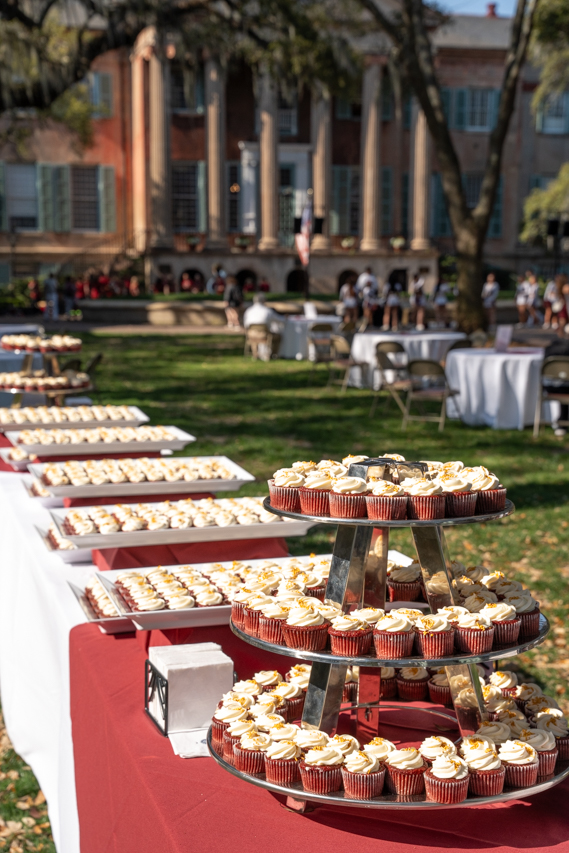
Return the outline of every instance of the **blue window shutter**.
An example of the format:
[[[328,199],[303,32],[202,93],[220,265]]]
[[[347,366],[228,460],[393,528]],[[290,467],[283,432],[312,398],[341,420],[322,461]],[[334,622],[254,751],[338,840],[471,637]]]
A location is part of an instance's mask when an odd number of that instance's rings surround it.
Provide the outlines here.
[[[99,79],[99,106],[100,117],[105,118],[111,117],[113,114],[113,79],[111,73],[101,73],[98,75]]]
[[[53,168],[50,164],[38,163],[36,167],[36,174],[38,205],[38,231],[43,232],[50,232],[54,231],[54,215],[53,178]]]
[[[53,218],[54,222],[53,231],[61,233],[71,231],[71,209],[70,186],[70,167],[66,165],[53,166],[53,180],[52,184],[53,190]]]
[[[443,105],[443,109],[446,120],[450,129],[452,126],[452,89],[444,86],[441,90],[441,96]]]
[[[10,282],[10,262],[0,262],[0,287],[6,287]]]
[[[411,125],[412,101],[411,96],[406,96],[403,102],[403,125],[404,129],[410,129]]]
[[[383,167],[381,177],[381,235],[386,236],[392,234],[392,193],[393,173],[391,167]]]
[[[392,118],[392,104],[393,98],[392,87],[390,77],[388,75],[383,76],[381,90],[381,121],[390,121]]]
[[[332,235],[350,234],[349,221],[350,178],[349,171],[349,167],[345,166],[332,166],[333,178],[333,208],[330,215],[330,227]]]
[[[493,208],[489,224],[488,237],[494,239],[499,239],[502,235],[502,218],[503,196],[503,177],[501,174],[498,184]]]
[[[198,231],[204,234],[207,230],[207,184],[206,161],[198,161],[197,166],[198,209]]]
[[[351,104],[349,100],[341,97],[336,97],[335,102],[335,117],[342,120],[351,119]]]
[[[565,122],[564,132],[569,135],[569,92],[565,92],[563,96],[564,108],[564,124]]]
[[[457,130],[464,130],[466,126],[467,103],[468,97],[468,91],[465,89],[455,89],[454,92],[453,127]]]
[[[106,233],[116,232],[116,204],[115,181],[115,171],[113,166],[99,166],[99,191],[100,231]]]
[[[432,233],[433,237],[444,237],[451,236],[452,232],[447,210],[441,179],[439,173],[435,173],[432,180],[433,212]]]
[[[3,161],[0,161],[0,231],[7,231],[7,207],[6,190],[5,169],[5,165]]]

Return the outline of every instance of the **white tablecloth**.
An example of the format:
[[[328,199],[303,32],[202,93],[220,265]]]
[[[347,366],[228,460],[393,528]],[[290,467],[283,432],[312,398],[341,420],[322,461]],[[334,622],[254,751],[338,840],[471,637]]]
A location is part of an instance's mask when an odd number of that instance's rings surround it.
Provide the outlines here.
[[[427,359],[439,362],[444,359],[450,347],[455,341],[464,339],[466,335],[461,332],[431,331],[419,332],[398,333],[392,332],[369,332],[359,333],[354,336],[351,353],[354,359],[361,362],[366,362],[369,366],[368,376],[361,376],[360,383],[369,386],[373,386],[373,374],[377,365],[376,356],[376,348],[378,343],[387,341],[400,343],[404,348],[409,360],[416,359]],[[353,380],[356,384],[358,380],[355,375]]]
[[[50,520],[48,510],[30,500],[21,481],[31,476],[0,472],[0,525],[2,549],[0,553],[0,689],[6,726],[15,749],[32,768],[47,799],[53,834],[58,853],[79,853],[79,835],[69,701],[69,631],[75,625],[86,620],[66,582],[67,578],[81,584],[94,572],[93,566],[74,566],[66,564],[46,550],[35,530],[36,525],[46,529]]]
[[[449,353],[446,363],[446,372],[450,386],[460,392],[457,400],[461,418],[467,425],[486,425],[498,429],[522,429],[526,426],[533,424],[540,379],[540,369],[544,356],[544,350],[540,348],[526,348],[520,347],[501,354],[489,349],[456,350]],[[549,420],[558,413],[558,404],[554,403],[544,407],[544,419]],[[454,402],[451,398],[447,404],[448,417],[458,417]]]
[[[0,372],[16,372],[21,370],[25,354],[18,354],[13,352],[0,349]],[[45,403],[45,394],[25,394],[22,402],[25,405],[41,405]],[[0,407],[11,407],[13,400],[13,395],[7,392],[0,391]],[[43,366],[43,357],[40,353],[35,353],[33,359],[32,370],[40,370]]]
[[[307,359],[309,355],[308,334],[313,325],[324,323],[336,326],[342,322],[343,318],[335,315],[321,315],[316,319],[309,318],[299,315],[285,317],[283,330],[279,353],[280,358],[288,358],[300,360]]]
[[[39,330],[40,326],[37,324],[0,324],[0,337],[4,335],[25,334],[35,335],[39,334]]]

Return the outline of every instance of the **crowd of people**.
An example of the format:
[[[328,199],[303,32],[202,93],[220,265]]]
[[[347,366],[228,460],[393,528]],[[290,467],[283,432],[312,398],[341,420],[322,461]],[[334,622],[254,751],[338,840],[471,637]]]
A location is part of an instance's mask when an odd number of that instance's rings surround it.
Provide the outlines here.
[[[519,320],[519,326],[541,326],[545,329],[557,330],[558,334],[569,333],[569,284],[567,276],[563,274],[558,274],[547,283],[542,298],[539,292],[539,284],[537,278],[531,271],[527,271],[525,276],[519,276],[516,291],[516,303]]]

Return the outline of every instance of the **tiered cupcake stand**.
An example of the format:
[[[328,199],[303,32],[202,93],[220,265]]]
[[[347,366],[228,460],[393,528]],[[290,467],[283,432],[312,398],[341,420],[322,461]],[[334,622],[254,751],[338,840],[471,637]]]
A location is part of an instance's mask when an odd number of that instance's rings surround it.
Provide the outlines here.
[[[457,726],[460,737],[475,734],[482,720],[487,719],[476,665],[516,656],[542,643],[550,629],[548,619],[540,613],[539,632],[533,638],[478,655],[459,654],[439,659],[416,657],[393,660],[380,659],[373,656],[340,657],[325,651],[308,652],[270,643],[249,635],[231,622],[232,633],[245,642],[269,652],[312,662],[311,674],[302,716],[301,727],[319,729],[333,736],[337,728],[347,667],[360,666],[357,703],[351,707],[356,737],[364,744],[381,733],[381,712],[424,714],[426,725],[440,724],[440,730]],[[278,515],[338,526],[325,598],[341,604],[345,613],[365,605],[384,609],[386,598],[387,560],[390,529],[410,527],[421,568],[425,592],[431,612],[455,603],[451,582],[450,560],[443,528],[458,525],[487,523],[510,515],[515,508],[509,499],[503,511],[470,517],[429,520],[376,521],[365,518],[339,523],[337,518],[309,516],[275,509],[266,498],[265,508]],[[283,787],[238,771],[217,752],[209,731],[208,744],[212,756],[228,772],[252,784],[286,796],[288,808],[303,812],[308,803],[370,808],[453,808],[475,806],[527,797],[553,787],[569,775],[569,761],[558,761],[553,775],[538,778],[537,784],[529,788],[507,788],[498,796],[469,796],[464,802],[450,806],[429,801],[424,794],[407,797],[386,793],[371,800],[347,799],[342,791],[323,795],[306,792],[299,783],[294,787]],[[381,703],[381,667],[446,667],[455,713],[432,709],[420,709],[413,705]],[[397,469],[398,477],[415,476],[424,469],[421,463],[394,464],[392,460],[378,459],[350,466],[350,475],[366,477],[372,467],[374,476],[390,480]],[[372,549],[372,536],[375,530],[378,536]]]

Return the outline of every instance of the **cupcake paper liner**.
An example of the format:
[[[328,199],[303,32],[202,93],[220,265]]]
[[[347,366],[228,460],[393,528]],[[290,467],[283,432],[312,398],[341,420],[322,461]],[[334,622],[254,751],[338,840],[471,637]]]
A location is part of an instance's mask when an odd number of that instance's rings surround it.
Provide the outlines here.
[[[397,689],[397,680],[395,676],[391,678],[386,679],[381,677],[380,690],[380,698],[383,700],[396,698],[398,694]]]
[[[430,701],[436,704],[447,705],[452,705],[452,701],[450,687],[446,686],[436,685],[430,679],[427,684],[429,693]]]
[[[326,589],[324,585],[323,587],[318,587],[306,590],[306,595],[313,597],[323,602],[325,598],[325,593]]]
[[[288,487],[276,486],[273,479],[268,481],[270,496],[270,503],[275,508],[290,512],[301,513],[301,507],[298,487]]]
[[[428,692],[428,683],[426,679],[416,681],[402,678],[397,675],[397,685],[399,697],[401,700],[410,701],[421,701],[427,698]]]
[[[397,582],[388,580],[387,581],[387,587],[389,595],[389,601],[393,602],[398,601],[408,601],[406,602],[416,601],[421,596],[421,585],[419,581],[409,582]]]
[[[476,770],[470,769],[469,784],[469,789],[470,793],[480,796],[495,796],[501,794],[503,790],[506,772],[505,768],[503,765],[500,769],[494,770]]]
[[[285,619],[269,618],[266,617],[261,614],[259,621],[259,628],[258,635],[261,639],[271,643],[282,645],[285,645],[285,642],[282,627]]]
[[[535,785],[537,780],[539,768],[539,763],[537,760],[535,763],[527,764],[519,764],[504,762],[506,772],[505,777],[505,785],[511,787],[529,787]]]
[[[261,614],[261,610],[252,610],[246,607],[244,608],[244,617],[243,630],[251,636],[258,637],[259,633],[259,622]]]
[[[342,774],[340,766],[325,766],[309,765],[301,761],[299,767],[302,784],[305,790],[312,793],[324,794],[340,790],[342,783]]]
[[[423,632],[415,630],[415,637],[418,647],[420,647],[420,654],[427,659],[436,659],[454,654],[454,630],[437,632]]]
[[[345,794],[345,798],[360,799],[371,799],[374,797],[380,796],[383,790],[386,772],[384,766],[378,771],[367,774],[351,772],[342,767],[342,776]]]
[[[357,701],[357,695],[358,683],[351,681],[344,684],[342,696],[342,703],[352,703]]]
[[[494,627],[483,630],[464,628],[457,626],[455,630],[455,642],[458,650],[472,654],[481,654],[491,651],[495,631]]]
[[[406,495],[400,496],[385,496],[367,495],[365,499],[367,508],[367,515],[369,519],[386,520],[402,520],[406,518],[407,514],[407,503],[408,499]]]
[[[424,775],[426,770],[426,764],[422,768],[404,769],[394,767],[387,764],[385,783],[389,792],[404,796],[409,796],[423,793],[425,789]]]
[[[233,623],[239,628],[243,628],[244,620],[244,602],[236,602],[232,602],[231,618]]]
[[[428,769],[424,775],[426,796],[428,800],[445,804],[455,804],[463,801],[467,798],[469,783],[469,778],[467,774],[464,779],[441,779],[432,774],[432,770]]]
[[[517,689],[517,686],[501,688],[500,689],[504,696],[515,699],[515,694]]]
[[[495,646],[511,645],[517,641],[519,636],[521,625],[521,619],[518,617],[511,620],[497,621],[493,622],[495,632],[493,641]]]
[[[305,700],[305,694],[301,695],[301,696],[289,699],[285,699],[286,712],[285,716],[286,722],[293,722],[301,718]]]
[[[476,514],[480,515],[504,510],[505,506],[507,489],[501,486],[499,488],[482,491],[477,492]]]
[[[539,634],[539,622],[540,610],[537,606],[533,611],[519,614],[521,621],[520,631],[519,633],[520,639],[531,639]]]
[[[362,494],[353,495],[343,494],[337,494],[332,491],[330,493],[330,517],[341,518],[365,518],[367,514],[366,501],[366,496]]]
[[[330,509],[329,490],[313,489],[308,489],[304,487],[299,487],[299,496],[301,512],[308,515],[330,517]]]
[[[539,767],[538,772],[538,776],[548,776],[554,773],[556,762],[560,751],[556,748],[552,750],[542,751],[538,751]]]
[[[289,625],[285,622],[282,627],[285,643],[288,647],[306,651],[315,651],[325,649],[328,638],[328,625],[326,622],[321,625],[315,626],[295,626]]]
[[[394,660],[410,656],[412,652],[414,639],[414,635],[413,631],[403,632],[383,632],[374,630],[373,635],[373,640],[377,658],[387,660]]]
[[[291,786],[300,780],[300,775],[298,761],[295,759],[286,760],[282,759],[273,759],[265,757],[265,768],[266,780],[271,783],[286,786]]]
[[[346,631],[337,630],[331,627],[329,631],[331,650],[333,655],[354,657],[367,654],[371,646],[373,634],[373,629]]]
[[[234,747],[234,765],[237,770],[255,776],[265,773],[265,751],[244,749],[237,743]]]
[[[445,495],[424,495],[422,496],[408,496],[407,514],[409,518],[420,520],[428,520],[445,517]]]
[[[228,729],[230,724],[227,722],[223,722],[213,718],[212,721],[212,740],[217,743],[222,745],[225,730]]]
[[[557,747],[559,752],[559,760],[569,760],[569,735],[564,737],[556,738]]]
[[[240,742],[240,737],[236,738],[230,735],[226,732],[223,739],[223,756],[225,760],[229,763],[234,766],[235,759],[234,752],[234,745]]]
[[[454,493],[446,493],[445,513],[447,517],[463,517],[474,516],[477,503],[477,492],[456,492]]]

